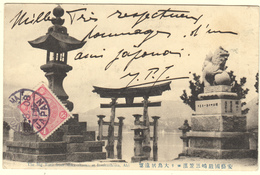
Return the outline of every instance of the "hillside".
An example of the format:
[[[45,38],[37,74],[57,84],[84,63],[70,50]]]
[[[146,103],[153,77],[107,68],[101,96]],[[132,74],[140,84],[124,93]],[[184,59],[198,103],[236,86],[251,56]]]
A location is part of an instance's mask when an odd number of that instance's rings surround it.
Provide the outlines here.
[[[159,123],[159,130],[172,131],[176,131],[183,124],[185,119],[189,120],[193,112],[189,106],[184,104],[180,101],[163,101],[161,107],[151,107],[148,109],[148,113],[150,117],[150,121],[152,121],[151,116],[160,116]],[[88,111],[84,113],[79,114],[80,116],[80,121],[87,121],[88,123],[88,130],[96,130],[97,132],[98,126],[97,122],[98,120],[97,115],[102,114],[102,115],[106,115],[105,121],[109,121],[110,115],[110,109],[102,109],[98,107],[96,108]],[[124,116],[126,118],[124,121],[124,130],[127,131],[131,131],[129,130],[133,127],[134,119],[133,114],[142,114],[144,109],[140,108],[117,108],[116,111],[116,117],[120,116]],[[114,121],[118,121],[117,119]]]

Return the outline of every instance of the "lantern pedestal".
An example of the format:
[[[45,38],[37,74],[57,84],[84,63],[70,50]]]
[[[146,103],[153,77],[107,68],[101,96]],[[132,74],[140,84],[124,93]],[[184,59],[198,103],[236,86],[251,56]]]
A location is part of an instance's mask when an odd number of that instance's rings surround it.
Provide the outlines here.
[[[68,110],[71,111],[73,110],[73,103],[68,100],[69,97],[68,96],[65,91],[63,87],[63,82],[64,78],[68,75],[66,73],[72,70],[72,66],[65,64],[62,62],[51,62],[51,61],[46,64],[41,66],[41,69],[46,73],[45,75],[49,82],[49,87],[52,91],[61,101]]]
[[[4,159],[16,161],[29,162],[58,162],[62,161],[75,162],[82,162],[91,161],[97,159],[106,159],[106,153],[102,151],[104,145],[104,141],[96,141],[95,136],[95,131],[87,131],[87,122],[78,122],[78,115],[74,114],[69,120],[54,132],[44,142],[37,134],[29,135],[23,135],[15,132],[13,140],[6,142],[7,151],[3,154]],[[64,10],[59,6],[52,11],[56,18],[52,18],[52,24],[54,25],[49,28],[47,34],[29,42],[32,47],[47,50],[46,64],[41,66],[41,69],[46,73],[45,75],[49,82],[49,88],[71,112],[73,108],[73,103],[68,100],[68,96],[64,90],[63,85],[63,81],[67,74],[73,68],[69,65],[67,65],[67,52],[81,48],[85,43],[78,40],[68,35],[66,27],[62,26],[64,19],[59,18],[64,15]],[[28,130],[31,128],[23,127],[23,130]],[[55,117],[59,116],[54,116],[51,120],[55,121]]]

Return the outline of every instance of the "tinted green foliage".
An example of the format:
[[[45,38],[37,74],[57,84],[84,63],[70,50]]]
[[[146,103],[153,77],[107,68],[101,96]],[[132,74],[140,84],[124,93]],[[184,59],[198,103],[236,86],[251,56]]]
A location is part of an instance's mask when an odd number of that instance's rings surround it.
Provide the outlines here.
[[[195,101],[198,100],[198,95],[201,93],[203,93],[204,84],[200,80],[200,75],[196,75],[196,73],[194,73],[193,76],[193,80],[189,81],[189,87],[191,91],[190,92],[191,95],[188,95],[186,91],[187,90],[183,90],[183,94],[180,97],[184,103],[188,105],[195,111]],[[228,72],[228,73],[231,79],[231,83],[232,87],[231,91],[237,93],[240,100],[241,99],[245,99],[247,94],[248,94],[249,89],[247,88],[243,88],[246,82],[246,78],[244,76],[242,79],[241,77],[239,83],[236,79],[236,76],[232,73],[235,73],[232,71]],[[249,110],[249,108],[247,108],[242,110],[242,114],[247,114]],[[247,102],[242,102],[241,104],[242,108],[246,103]],[[258,77],[257,78],[258,80]]]

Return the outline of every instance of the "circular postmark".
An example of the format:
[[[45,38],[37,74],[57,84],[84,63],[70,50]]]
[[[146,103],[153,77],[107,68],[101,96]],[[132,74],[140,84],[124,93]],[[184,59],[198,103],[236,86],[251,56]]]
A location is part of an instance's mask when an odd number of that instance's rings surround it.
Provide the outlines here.
[[[42,131],[48,123],[50,116],[50,107],[47,100],[44,98],[44,94],[45,93],[41,94],[41,91],[35,91],[28,89],[21,89],[17,91],[16,91],[10,95],[8,99],[10,103],[6,109],[4,116],[4,120],[8,123],[13,130],[22,134],[28,135],[31,134],[35,134]]]

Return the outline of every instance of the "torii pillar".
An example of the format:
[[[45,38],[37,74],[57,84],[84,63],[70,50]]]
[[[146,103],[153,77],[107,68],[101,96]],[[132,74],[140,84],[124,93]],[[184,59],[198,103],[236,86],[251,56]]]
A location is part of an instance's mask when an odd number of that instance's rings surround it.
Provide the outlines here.
[[[148,102],[149,96],[144,96],[143,99],[144,97],[143,104],[143,119],[144,123],[143,124],[147,129],[144,130],[144,136],[143,151],[145,156],[149,159],[150,157],[151,148],[150,141],[150,125],[148,113],[148,106],[149,100]]]

